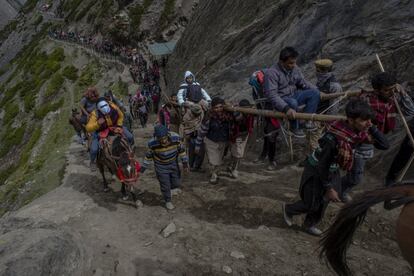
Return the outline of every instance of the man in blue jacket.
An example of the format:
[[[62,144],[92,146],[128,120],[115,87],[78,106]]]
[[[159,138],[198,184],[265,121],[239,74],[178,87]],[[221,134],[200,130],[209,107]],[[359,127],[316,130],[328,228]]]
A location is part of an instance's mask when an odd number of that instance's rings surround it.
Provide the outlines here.
[[[292,47],[287,47],[281,50],[278,63],[264,71],[264,93],[267,98],[267,108],[276,110],[285,113],[291,121],[290,126],[291,134],[299,138],[304,138],[305,136],[303,130],[299,127],[299,123],[294,119],[299,106],[305,105],[304,112],[307,113],[316,113],[320,99],[320,92],[311,84],[305,80],[300,70],[296,64],[299,53]],[[310,120],[305,124],[305,128],[311,131],[316,130],[315,125]]]

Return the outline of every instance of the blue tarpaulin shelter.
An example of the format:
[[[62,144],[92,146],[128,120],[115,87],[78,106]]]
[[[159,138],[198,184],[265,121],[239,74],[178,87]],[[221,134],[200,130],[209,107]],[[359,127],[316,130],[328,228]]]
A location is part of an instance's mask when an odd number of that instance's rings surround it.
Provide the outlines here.
[[[162,43],[158,43],[150,44],[148,47],[150,52],[152,56],[156,57],[160,57],[168,55],[170,55],[173,51],[176,45],[177,41],[169,41],[171,42]]]

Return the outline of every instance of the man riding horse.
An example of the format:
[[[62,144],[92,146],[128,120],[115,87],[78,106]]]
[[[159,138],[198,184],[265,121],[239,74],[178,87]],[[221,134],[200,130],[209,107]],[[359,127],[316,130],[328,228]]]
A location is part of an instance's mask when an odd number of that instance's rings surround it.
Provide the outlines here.
[[[130,145],[134,145],[134,138],[127,128],[123,126],[124,115],[120,108],[113,103],[107,101],[103,98],[99,98],[97,105],[97,109],[92,112],[86,127],[87,132],[92,133],[92,139],[90,151],[90,167],[92,171],[96,171],[96,159],[98,154],[99,148],[99,133],[105,131],[109,130],[109,128],[116,128],[121,129],[124,136],[127,140]]]

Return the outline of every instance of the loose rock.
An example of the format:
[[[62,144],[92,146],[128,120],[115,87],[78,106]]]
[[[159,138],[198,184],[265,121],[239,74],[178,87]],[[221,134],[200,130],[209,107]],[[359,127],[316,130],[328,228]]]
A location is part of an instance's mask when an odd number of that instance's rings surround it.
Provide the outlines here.
[[[230,255],[232,257],[238,259],[243,259],[245,258],[244,254],[238,251],[232,251]]]
[[[161,232],[162,236],[165,238],[169,237],[169,236],[175,232],[176,232],[176,225],[172,222],[164,228]]]
[[[231,267],[227,266],[223,266],[222,270],[224,270],[222,271],[228,274],[231,274],[232,272],[232,271]]]

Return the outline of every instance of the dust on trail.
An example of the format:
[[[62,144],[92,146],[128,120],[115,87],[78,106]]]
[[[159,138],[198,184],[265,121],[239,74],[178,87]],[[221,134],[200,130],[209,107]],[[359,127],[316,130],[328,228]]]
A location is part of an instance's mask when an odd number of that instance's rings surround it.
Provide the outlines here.
[[[145,192],[140,197],[145,206],[137,210],[131,202],[120,200],[120,183],[112,182],[112,191],[104,194],[101,178],[97,173],[91,173],[88,167],[88,156],[83,147],[73,142],[68,151],[66,173],[61,186],[14,213],[9,214],[0,221],[0,275],[43,275],[48,274],[87,275],[222,275],[231,268],[233,275],[332,275],[325,265],[320,263],[317,257],[318,239],[303,233],[298,225],[289,229],[284,225],[281,215],[280,203],[296,198],[301,170],[292,164],[273,172],[266,171],[263,165],[256,165],[248,160],[242,162],[240,180],[221,179],[218,185],[209,185],[207,173],[192,173],[183,176],[183,194],[172,198],[177,209],[169,212],[164,209],[158,183],[153,170],[148,170],[140,178],[140,189]],[[349,257],[352,269],[359,275],[411,275],[408,265],[401,257],[395,241],[394,226],[398,211],[387,212],[376,206],[368,215],[368,219],[356,236]],[[144,154],[147,140],[151,137],[152,127],[135,129],[137,153],[141,161]],[[172,222],[176,225],[176,232],[166,239],[159,232]],[[326,228],[340,205],[331,205],[322,226]],[[297,218],[296,222],[299,226],[302,222]]]

